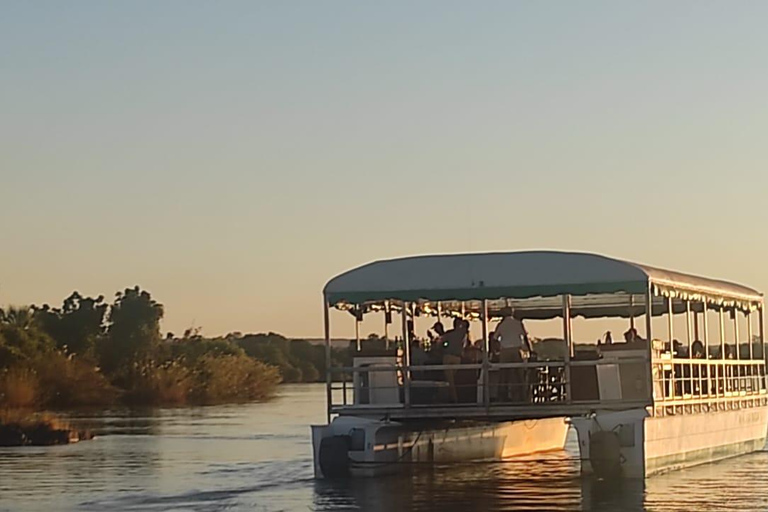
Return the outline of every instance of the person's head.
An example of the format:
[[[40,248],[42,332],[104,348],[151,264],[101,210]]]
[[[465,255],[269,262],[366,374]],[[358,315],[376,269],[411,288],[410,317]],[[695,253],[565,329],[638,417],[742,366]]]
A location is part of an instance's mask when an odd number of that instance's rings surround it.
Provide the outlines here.
[[[691,345],[691,357],[697,359],[704,357],[704,347],[702,342],[696,339]]]
[[[500,311],[501,316],[504,317],[508,317],[513,316],[513,310],[511,307],[505,306],[507,307],[503,307]]]
[[[463,327],[465,331],[469,331],[470,327],[470,323],[467,319],[463,320]]]
[[[437,333],[438,335],[442,335],[445,333],[445,329],[442,323],[438,321],[434,324],[432,328],[436,334]]]
[[[631,342],[635,340],[637,337],[637,332],[635,328],[630,328],[624,333],[624,337],[627,342]]]
[[[453,320],[453,329],[458,329],[462,327],[464,322],[462,318],[458,317],[455,317]]]

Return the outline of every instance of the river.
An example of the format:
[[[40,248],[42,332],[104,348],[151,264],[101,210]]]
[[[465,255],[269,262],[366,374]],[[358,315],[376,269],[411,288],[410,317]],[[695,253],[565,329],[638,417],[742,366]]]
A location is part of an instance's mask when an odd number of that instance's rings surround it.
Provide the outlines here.
[[[586,510],[605,511],[628,510],[671,511],[768,510],[768,451],[651,478],[644,482],[603,483],[580,478],[575,454],[575,436],[570,435],[567,452],[494,463],[476,463],[421,469],[391,477],[335,483],[313,481],[309,425],[325,421],[324,385],[288,385],[280,387],[280,396],[270,403],[135,411],[121,410],[71,415],[74,422],[92,425],[99,436],[94,440],[73,445],[41,448],[0,448],[0,511],[105,510],[199,511],[238,510],[261,511],[353,510],[392,511]]]

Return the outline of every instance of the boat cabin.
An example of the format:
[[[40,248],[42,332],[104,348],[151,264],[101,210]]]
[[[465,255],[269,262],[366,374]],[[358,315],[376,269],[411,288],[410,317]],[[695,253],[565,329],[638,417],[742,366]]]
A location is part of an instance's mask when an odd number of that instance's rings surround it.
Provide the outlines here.
[[[728,282],[665,270],[593,254],[547,251],[420,256],[373,262],[333,278],[324,289],[328,416],[357,416],[404,421],[432,418],[505,420],[588,415],[597,412],[645,409],[651,416],[669,416],[767,405],[766,390],[763,297],[757,290]],[[354,322],[356,338],[350,342],[351,365],[331,365],[335,350],[331,345],[331,311],[343,311],[346,315],[334,314],[333,319]],[[382,334],[362,340],[360,323],[375,321]],[[610,320],[615,329],[595,335],[595,326]],[[534,333],[533,324],[547,326],[546,336]]]

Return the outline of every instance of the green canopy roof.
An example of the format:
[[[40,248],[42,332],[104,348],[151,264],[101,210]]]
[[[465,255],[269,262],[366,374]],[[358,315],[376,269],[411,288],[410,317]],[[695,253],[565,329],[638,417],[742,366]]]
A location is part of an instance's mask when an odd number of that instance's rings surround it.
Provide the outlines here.
[[[551,251],[524,251],[517,252],[437,255],[408,257],[374,262],[348,271],[330,280],[324,288],[324,293],[331,306],[341,303],[361,304],[384,300],[405,301],[434,301],[496,299],[500,298],[521,299],[536,297],[551,297],[566,294],[578,296],[620,293],[643,294],[651,287],[655,294],[750,308],[762,304],[762,293],[738,284],[660,269],[594,254]]]

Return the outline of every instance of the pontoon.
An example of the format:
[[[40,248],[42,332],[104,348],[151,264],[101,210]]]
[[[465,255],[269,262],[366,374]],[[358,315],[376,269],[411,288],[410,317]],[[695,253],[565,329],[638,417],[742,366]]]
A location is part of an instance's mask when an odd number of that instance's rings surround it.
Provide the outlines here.
[[[577,430],[583,473],[640,477],[759,450],[765,445],[768,419],[762,294],[748,287],[591,254],[545,251],[419,256],[370,263],[335,277],[324,288],[328,425],[312,426],[315,474],[317,478],[351,475],[373,475],[397,470],[405,464],[490,459],[563,448],[569,423]],[[446,321],[457,317],[479,322],[482,333],[473,359],[447,365],[438,360],[414,365],[410,323],[425,316]],[[494,322],[511,312],[522,322],[550,321],[560,326],[561,336],[533,343],[531,357],[501,363],[489,332]],[[331,309],[349,312],[354,321],[356,335],[351,366],[332,366]],[[620,321],[630,335],[600,342],[573,330],[573,318],[587,319],[583,326],[609,319]],[[383,318],[384,336],[380,341],[360,340],[360,322],[379,315]],[[403,329],[399,339],[390,340],[389,327],[398,315]]]

